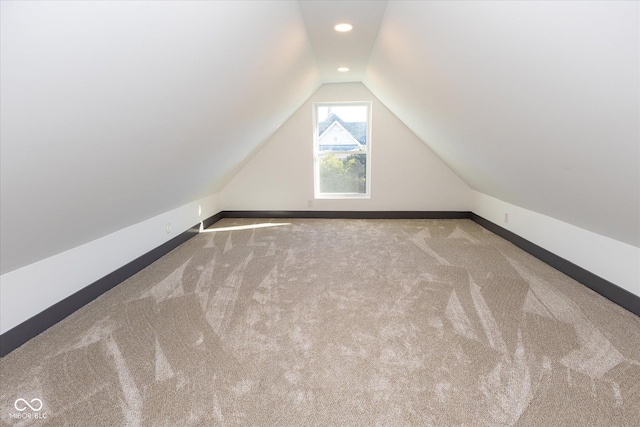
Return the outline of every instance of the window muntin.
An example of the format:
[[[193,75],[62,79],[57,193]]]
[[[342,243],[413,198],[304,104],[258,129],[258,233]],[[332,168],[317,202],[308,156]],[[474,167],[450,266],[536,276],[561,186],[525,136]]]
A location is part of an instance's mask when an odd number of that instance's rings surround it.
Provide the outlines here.
[[[354,102],[352,103],[314,103],[314,166],[315,198],[370,198],[371,106],[371,102]]]

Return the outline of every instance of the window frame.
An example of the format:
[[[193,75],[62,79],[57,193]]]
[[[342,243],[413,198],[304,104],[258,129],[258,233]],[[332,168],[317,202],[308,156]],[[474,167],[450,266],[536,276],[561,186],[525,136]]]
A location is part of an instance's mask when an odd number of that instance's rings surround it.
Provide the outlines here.
[[[372,112],[372,101],[340,101],[336,102],[316,102],[312,103],[313,115],[313,152],[314,174],[314,199],[367,199],[371,198],[371,156]],[[363,106],[367,107],[366,143],[364,150],[354,151],[319,151],[318,118],[318,107],[336,106],[340,107],[349,106]],[[365,193],[320,193],[320,156],[326,154],[344,154],[348,155],[357,154],[363,154],[366,156],[365,169]]]

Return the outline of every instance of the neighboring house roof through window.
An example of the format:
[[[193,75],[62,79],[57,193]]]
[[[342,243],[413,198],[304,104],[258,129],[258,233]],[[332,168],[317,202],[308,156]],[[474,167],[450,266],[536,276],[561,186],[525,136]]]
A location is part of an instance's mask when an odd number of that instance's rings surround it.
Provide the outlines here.
[[[323,133],[319,136],[318,143],[320,150],[325,151],[345,151],[358,150],[362,149],[362,145],[340,122],[335,121],[325,129]]]
[[[319,130],[319,134],[322,136],[329,128],[333,123],[339,123],[359,144],[366,145],[366,122],[345,122],[338,116],[334,113],[329,113],[327,117],[322,122],[318,123]]]

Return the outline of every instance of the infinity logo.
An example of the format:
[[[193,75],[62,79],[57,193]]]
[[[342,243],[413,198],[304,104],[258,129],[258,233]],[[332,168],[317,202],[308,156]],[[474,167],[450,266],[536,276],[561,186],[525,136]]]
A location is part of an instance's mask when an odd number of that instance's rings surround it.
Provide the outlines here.
[[[41,400],[37,398],[32,399],[30,402],[22,398],[18,398],[14,404],[15,409],[21,412],[26,410],[27,407],[36,412],[42,410],[43,404]]]

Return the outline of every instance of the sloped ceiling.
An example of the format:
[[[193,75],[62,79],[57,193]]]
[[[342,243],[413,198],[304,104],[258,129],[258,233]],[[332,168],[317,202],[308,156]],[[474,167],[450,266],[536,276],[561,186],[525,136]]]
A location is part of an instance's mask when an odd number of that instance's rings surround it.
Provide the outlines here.
[[[638,2],[501,2],[417,2],[389,1],[363,83],[474,189],[513,204],[538,212],[620,241],[640,247],[640,124],[639,13]]]
[[[297,2],[225,2],[2,2],[1,16],[1,269],[4,273],[90,241],[218,191],[240,162],[275,131],[320,84],[314,57]]]
[[[443,2],[309,1],[292,2],[280,1],[142,2],[1,2],[0,111],[1,273],[12,270],[95,239],[220,190],[243,162],[302,104],[321,82],[362,80],[372,92],[475,190],[636,246],[640,245],[639,15],[638,2]],[[345,19],[354,22],[354,31],[338,37],[329,26]],[[351,73],[339,75],[334,71],[337,63],[353,68]]]

